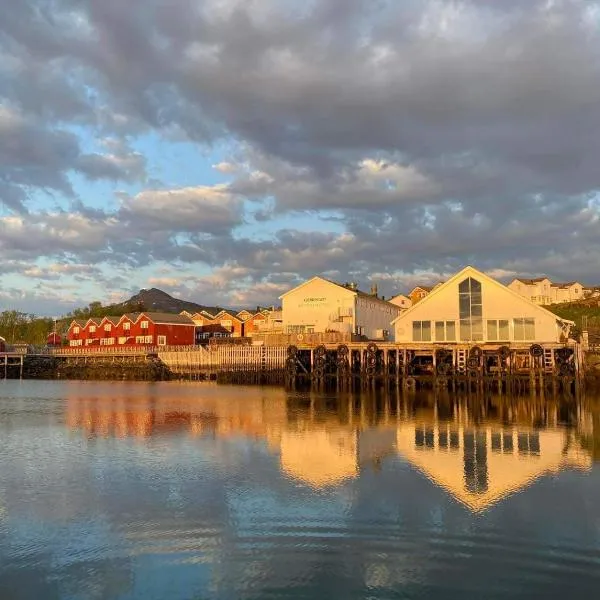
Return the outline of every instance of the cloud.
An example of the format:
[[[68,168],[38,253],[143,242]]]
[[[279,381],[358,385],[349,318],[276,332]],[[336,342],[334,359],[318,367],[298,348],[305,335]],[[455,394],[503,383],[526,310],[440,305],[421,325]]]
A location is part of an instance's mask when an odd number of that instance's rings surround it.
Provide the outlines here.
[[[168,190],[150,190],[144,191],[131,198],[125,198],[122,209],[122,215],[131,222],[137,232],[144,229],[159,231],[219,233],[229,230],[242,221],[242,203],[229,192],[226,185],[211,186],[202,186]]]
[[[318,3],[220,0],[156,2],[147,0],[0,2],[0,201],[0,245],[6,267],[37,260],[145,268],[136,280],[179,279],[183,290],[195,288],[187,276],[213,269],[197,286],[197,292],[225,303],[266,296],[319,271],[367,282],[380,273],[385,294],[430,274],[444,276],[470,262],[504,277],[525,273],[598,282],[594,255],[599,251],[600,127],[600,32],[596,4],[581,0],[505,0],[422,0],[367,2],[360,0],[324,0]],[[171,265],[177,275],[150,273],[155,262]],[[106,208],[119,183],[124,189],[117,209]],[[179,165],[183,145],[198,153]]]

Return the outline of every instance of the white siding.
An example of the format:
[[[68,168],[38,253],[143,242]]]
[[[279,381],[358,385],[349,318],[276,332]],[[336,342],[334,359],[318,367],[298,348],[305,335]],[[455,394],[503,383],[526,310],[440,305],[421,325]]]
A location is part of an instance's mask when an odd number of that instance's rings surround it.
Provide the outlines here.
[[[540,342],[559,342],[561,330],[557,323],[556,317],[524,298],[514,294],[502,285],[474,269],[469,268],[464,270],[441,287],[399,317],[395,324],[396,342],[413,342],[413,321],[431,321],[432,341],[435,341],[435,321],[455,321],[456,340],[461,342],[459,323],[459,295],[458,286],[466,277],[471,277],[482,283],[483,342],[490,341],[496,342],[498,339],[488,339],[487,320],[509,320],[509,341]],[[535,319],[535,339],[516,340],[513,321],[520,318]]]

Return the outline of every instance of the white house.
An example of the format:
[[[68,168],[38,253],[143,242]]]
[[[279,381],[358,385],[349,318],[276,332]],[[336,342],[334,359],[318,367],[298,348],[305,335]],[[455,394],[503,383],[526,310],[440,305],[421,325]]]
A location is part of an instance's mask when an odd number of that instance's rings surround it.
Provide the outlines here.
[[[414,342],[508,343],[513,342],[534,343],[557,343],[567,340],[572,322],[562,319],[469,265],[395,319],[395,341],[399,343]]]
[[[362,335],[371,340],[384,340],[391,338],[392,328],[391,324],[401,311],[399,306],[383,300],[376,295],[360,291],[352,284],[344,285],[316,276],[280,296],[282,303],[283,332],[291,334],[334,332]]]
[[[543,305],[571,302],[583,299],[592,290],[584,287],[581,283],[575,281],[563,283],[552,282],[548,277],[542,277],[531,279],[515,278],[507,287],[532,301],[534,304]]]
[[[405,310],[411,307],[413,303],[411,299],[407,296],[403,294],[398,294],[390,299],[389,302],[398,306],[402,309]]]

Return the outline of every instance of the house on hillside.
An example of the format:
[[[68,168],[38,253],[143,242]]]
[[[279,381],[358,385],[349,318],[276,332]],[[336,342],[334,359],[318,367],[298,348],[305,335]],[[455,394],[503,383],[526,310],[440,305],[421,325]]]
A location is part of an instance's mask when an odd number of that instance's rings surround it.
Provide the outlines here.
[[[386,340],[391,338],[391,323],[401,311],[399,307],[378,297],[361,291],[351,284],[344,285],[316,276],[280,296],[282,303],[282,320],[284,333],[300,335],[307,333],[339,332],[350,335],[359,335],[372,340]]]
[[[408,296],[411,302],[411,305],[414,305],[440,286],[444,282],[439,282],[432,286],[428,286],[422,285],[414,287],[409,293]]]
[[[572,323],[557,316],[469,265],[437,288],[417,304],[400,314],[394,321],[396,342],[487,343],[508,343],[513,342],[534,343],[555,343],[567,341]]]
[[[410,308],[413,304],[409,296],[403,294],[399,294],[393,297],[388,301],[404,310]]]
[[[541,277],[532,279],[516,278],[508,284],[509,288],[539,305],[546,305],[570,302],[580,300],[590,295],[592,288],[587,288],[580,283],[576,281],[567,282],[563,283],[553,282],[547,277]]]
[[[140,313],[128,313],[119,317],[108,316],[101,319],[90,319],[86,322],[75,320],[71,322],[67,332],[67,339],[69,347],[83,347],[91,349],[97,347],[150,346],[181,345],[193,345],[195,341],[195,323],[187,316],[168,313],[144,312]]]

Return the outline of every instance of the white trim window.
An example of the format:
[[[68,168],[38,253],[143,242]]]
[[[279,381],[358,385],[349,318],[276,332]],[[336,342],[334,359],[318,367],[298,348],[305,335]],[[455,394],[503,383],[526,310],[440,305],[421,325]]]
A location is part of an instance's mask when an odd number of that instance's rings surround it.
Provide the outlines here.
[[[413,341],[426,342],[431,341],[431,321],[413,321]]]
[[[112,325],[110,324],[105,324],[104,327],[104,331],[106,332],[110,332],[112,328]]]
[[[513,318],[514,336],[515,341],[531,341],[535,340],[535,318]]]
[[[127,340],[127,337],[119,337],[118,340],[119,345],[122,345],[126,344]]]
[[[153,337],[151,336],[145,336],[144,339],[144,343],[147,344],[152,344],[153,340]]]
[[[129,331],[131,328],[131,323],[127,321],[123,323],[123,330],[125,331]]]
[[[140,325],[141,329],[148,329],[149,327],[149,322],[146,320],[142,321],[141,321]]]
[[[487,341],[509,341],[510,337],[509,320],[507,319],[487,319]]]
[[[73,328],[73,333],[77,335],[78,334],[80,333],[80,328],[81,327],[77,326]]]
[[[435,341],[440,342],[445,342],[443,341],[452,342],[456,342],[456,326],[455,321],[435,321]]]
[[[157,338],[157,345],[161,346],[165,346],[166,344],[166,336],[164,335],[158,335]]]
[[[90,325],[89,330],[90,333],[95,333],[96,331],[96,326],[94,325]]]
[[[79,339],[77,340],[71,340],[70,342],[70,346],[74,347],[77,346],[82,346],[83,344],[83,340]]]

